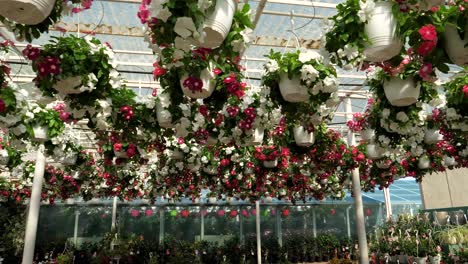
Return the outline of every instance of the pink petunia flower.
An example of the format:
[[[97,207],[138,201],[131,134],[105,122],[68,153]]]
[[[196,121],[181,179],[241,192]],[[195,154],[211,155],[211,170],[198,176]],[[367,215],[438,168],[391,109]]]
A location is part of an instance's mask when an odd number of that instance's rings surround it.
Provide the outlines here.
[[[435,26],[431,24],[427,24],[427,25],[421,27],[418,31],[421,36],[421,37],[423,40],[432,41],[436,40],[437,36],[437,34]]]

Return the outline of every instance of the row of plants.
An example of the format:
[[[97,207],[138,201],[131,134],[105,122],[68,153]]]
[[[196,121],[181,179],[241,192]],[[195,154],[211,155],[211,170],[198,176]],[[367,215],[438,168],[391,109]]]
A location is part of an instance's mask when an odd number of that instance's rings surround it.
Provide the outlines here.
[[[417,216],[402,215],[395,221],[390,220],[380,227],[375,230],[375,234],[370,236],[370,249],[374,263],[398,263],[427,263],[425,262],[434,263],[459,263],[457,262],[464,263],[467,257],[466,250],[466,243],[468,227],[466,225],[462,226],[447,226],[443,227],[434,225],[428,217],[428,215],[415,215]]]

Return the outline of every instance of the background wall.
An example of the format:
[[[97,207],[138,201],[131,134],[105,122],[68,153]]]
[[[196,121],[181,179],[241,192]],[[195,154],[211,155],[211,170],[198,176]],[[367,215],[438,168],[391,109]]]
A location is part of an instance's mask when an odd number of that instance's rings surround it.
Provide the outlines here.
[[[435,173],[431,175],[425,175],[421,184],[420,183],[423,206],[426,209],[443,208],[468,206],[468,169],[458,169],[456,170],[449,170],[445,172]]]

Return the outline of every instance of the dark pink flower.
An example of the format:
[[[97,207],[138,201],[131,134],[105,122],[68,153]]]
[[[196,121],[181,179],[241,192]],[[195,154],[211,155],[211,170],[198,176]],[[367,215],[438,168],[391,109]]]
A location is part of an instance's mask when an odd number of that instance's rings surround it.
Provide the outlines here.
[[[198,78],[193,76],[189,76],[188,78],[184,80],[183,85],[186,88],[193,92],[201,92],[203,87],[203,83],[200,78]]]
[[[122,151],[122,144],[120,143],[115,143],[113,146],[113,148],[115,152],[119,152]]]
[[[130,145],[129,143],[128,149],[127,147],[126,153],[129,159],[130,158],[131,158],[136,155],[136,147],[135,145],[131,143]]]
[[[64,122],[68,121],[70,115],[69,113],[65,111],[61,111],[59,115],[61,120]]]
[[[219,69],[217,68],[213,70],[213,73],[216,75],[218,75],[222,73],[223,72]]]
[[[428,62],[425,62],[421,67],[419,71],[419,73],[420,77],[424,80],[427,80],[430,76],[432,72],[433,68],[432,69],[432,64]]]
[[[132,209],[131,212],[130,211],[132,217],[138,217],[140,213],[139,212],[138,210],[134,209]]]
[[[165,68],[161,67],[160,68],[158,64],[155,64],[155,68],[153,72],[154,77],[156,78],[164,75],[165,73],[166,75],[167,70]]]
[[[435,41],[424,41],[417,50],[417,53],[422,56],[424,57],[428,55],[436,46],[437,42]]]
[[[423,40],[432,41],[436,40],[437,36],[437,34],[435,26],[431,24],[427,24],[427,25],[421,27],[418,31],[421,36],[421,37]]]
[[[148,22],[148,18],[150,15],[150,13],[146,6],[147,5],[141,4],[138,11],[137,15],[140,20],[142,24],[146,24],[147,20]]]
[[[5,112],[6,109],[6,105],[3,99],[0,98],[0,112]]]
[[[183,144],[184,142],[184,138],[182,137],[180,137],[177,139],[178,143],[179,144]]]
[[[462,89],[463,92],[465,97],[468,97],[468,85],[464,85]]]

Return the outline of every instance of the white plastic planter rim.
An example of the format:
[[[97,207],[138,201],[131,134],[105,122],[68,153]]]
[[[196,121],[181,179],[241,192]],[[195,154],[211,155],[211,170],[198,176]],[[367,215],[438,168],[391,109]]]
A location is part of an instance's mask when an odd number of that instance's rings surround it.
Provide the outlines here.
[[[210,175],[216,175],[218,172],[217,168],[213,166],[206,166],[208,167],[204,167],[203,170],[206,173]]]
[[[367,142],[373,142],[375,138],[375,130],[371,129],[365,129],[360,132],[361,138],[361,139],[366,141]]]
[[[43,126],[35,126],[34,128],[33,126],[34,139],[38,141],[44,141],[48,139],[47,132],[48,134],[48,128]]]
[[[443,139],[443,135],[441,134],[440,133],[439,129],[429,129],[425,132],[424,141],[427,144],[434,144]]]
[[[464,47],[468,42],[468,21],[465,28],[464,39],[461,38],[456,28],[450,25],[446,26],[444,34],[445,44],[445,49],[451,61],[455,64],[460,66],[464,66],[468,65],[468,47]]]
[[[266,168],[273,168],[277,167],[278,163],[278,161],[276,158],[275,160],[267,161],[263,161],[263,166]]]
[[[281,73],[280,76],[279,88],[282,96],[285,101],[294,103],[307,101],[309,98],[308,90],[307,87],[302,85],[300,80],[298,76],[295,76],[291,79],[289,79],[287,74],[285,73]]]
[[[246,140],[245,138],[245,143],[241,145],[248,146],[255,146],[260,145],[263,143],[264,135],[264,128],[260,127],[259,128],[255,128],[250,136]]]
[[[382,152],[381,148],[377,145],[373,144],[368,144],[366,147],[367,156],[368,158],[373,160],[378,159],[382,157]]]
[[[183,93],[187,96],[194,99],[204,99],[209,97],[214,91],[216,86],[215,75],[210,68],[206,68],[208,69],[205,69],[201,72],[199,77],[203,84],[202,89],[201,91],[192,91],[184,86],[183,84],[185,80],[189,77],[189,75],[185,75],[180,79],[180,83]]]
[[[172,159],[178,160],[182,160],[184,157],[184,153],[178,150],[174,150],[172,153]]]
[[[387,98],[391,105],[399,107],[408,106],[413,104],[417,102],[419,97],[420,91],[420,86],[416,84],[413,78],[408,78],[404,80],[397,77],[394,77],[389,80],[386,80],[383,85],[386,98]]]
[[[398,23],[392,12],[392,2],[376,2],[375,7],[372,13],[372,16],[365,26],[364,30],[368,37],[370,43],[363,52],[367,61],[378,62],[385,61],[399,54],[402,47],[402,43],[398,34]]]
[[[234,16],[236,8],[236,1],[232,0],[220,0],[222,1],[217,1],[214,9],[210,16],[206,19],[204,24],[203,29],[204,38],[202,46],[208,48],[216,48],[220,46],[224,41],[228,34],[230,30]]]
[[[161,104],[160,102],[156,103],[156,112],[157,120],[161,128],[171,128],[173,127],[172,120],[172,116],[170,112],[165,109],[164,108]]]
[[[46,19],[50,14],[53,9],[55,4],[55,0],[1,0],[2,5],[0,9],[0,15],[11,20],[21,24],[32,25],[36,25],[40,23]]]
[[[418,161],[418,168],[421,169],[426,169],[430,168],[431,164],[430,159],[426,156],[421,156]]]
[[[296,126],[293,128],[294,138],[297,146],[306,147],[313,145],[315,140],[314,134],[313,132],[309,132],[302,126]]]
[[[79,89],[75,89],[80,86],[81,86],[82,82],[81,76],[71,76],[73,77],[68,77],[62,80],[60,80],[52,87],[57,91],[62,94],[79,94],[83,92]]]

